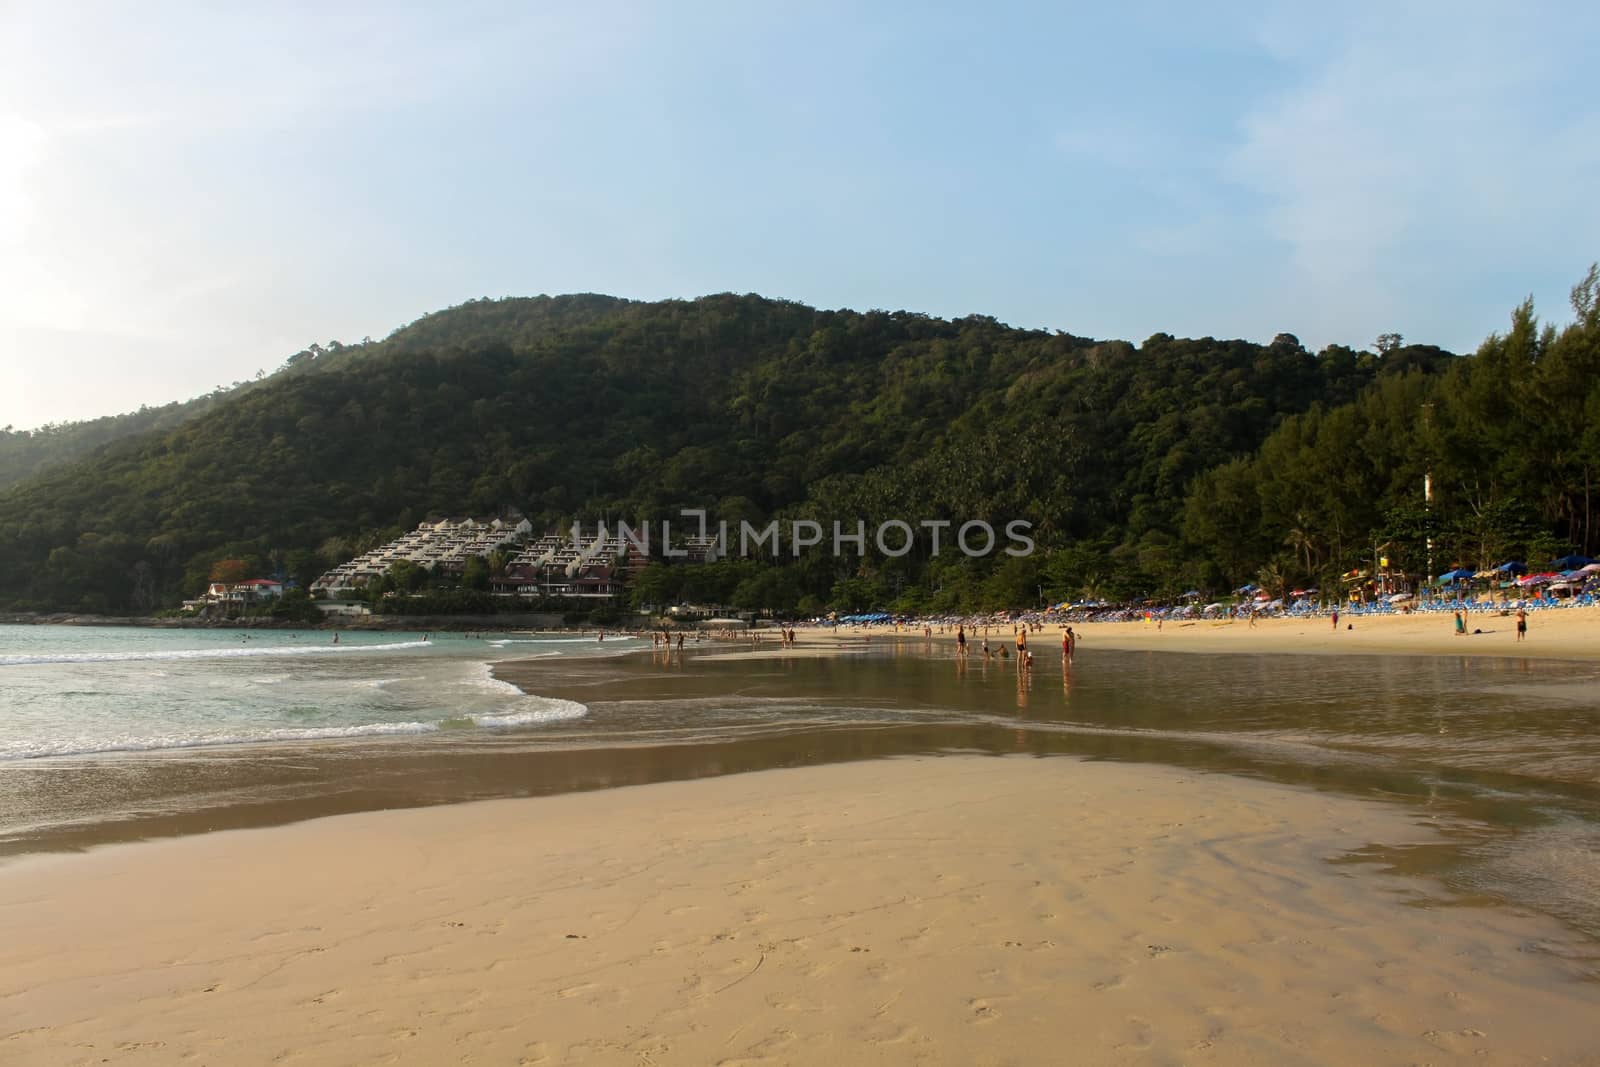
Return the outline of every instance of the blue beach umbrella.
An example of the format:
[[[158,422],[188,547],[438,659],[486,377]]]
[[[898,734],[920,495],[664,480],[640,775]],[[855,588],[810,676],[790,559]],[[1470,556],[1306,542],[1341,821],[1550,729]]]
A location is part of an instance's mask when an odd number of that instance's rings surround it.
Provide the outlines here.
[[[1553,568],[1564,571],[1575,570],[1594,562],[1590,557],[1577,554],[1572,554],[1555,559],[1551,564]]]
[[[1495,568],[1498,572],[1509,574],[1524,574],[1528,571],[1526,565],[1517,561],[1510,561],[1500,565]]]

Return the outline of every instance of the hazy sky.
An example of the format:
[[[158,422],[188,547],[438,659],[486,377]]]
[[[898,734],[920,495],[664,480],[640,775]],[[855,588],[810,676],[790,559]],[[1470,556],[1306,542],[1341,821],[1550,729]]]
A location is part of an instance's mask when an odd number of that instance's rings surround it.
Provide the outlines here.
[[[1381,331],[1470,351],[1530,292],[1547,318],[1566,321],[1566,291],[1600,253],[1600,110],[1592,88],[1600,25],[1589,5],[1319,5],[1061,4],[276,4],[0,2],[0,427],[89,417],[195,395],[274,366],[309,343],[379,337],[426,312],[479,296],[595,291],[645,299],[749,291],[823,306],[991,314],[1010,324],[1139,341],[1155,332],[1366,345]]]

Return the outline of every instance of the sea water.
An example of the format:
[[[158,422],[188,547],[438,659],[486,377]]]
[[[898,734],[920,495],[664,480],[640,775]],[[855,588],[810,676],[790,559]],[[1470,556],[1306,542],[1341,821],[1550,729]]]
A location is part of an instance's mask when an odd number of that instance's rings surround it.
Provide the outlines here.
[[[599,643],[592,637],[473,637],[457,634],[340,632],[337,643],[329,631],[43,626],[0,626],[0,761],[56,756],[432,733],[445,730],[503,730],[580,719],[588,710],[580,703],[531,695],[492,677],[488,662],[500,658],[550,657],[640,646],[624,637]]]

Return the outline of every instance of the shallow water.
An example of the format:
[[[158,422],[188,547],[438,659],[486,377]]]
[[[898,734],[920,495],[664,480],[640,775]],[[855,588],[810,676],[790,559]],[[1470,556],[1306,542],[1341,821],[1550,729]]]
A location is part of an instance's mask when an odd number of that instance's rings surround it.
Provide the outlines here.
[[[610,787],[785,766],[954,750],[1121,759],[1269,779],[1403,805],[1447,835],[1438,847],[1391,849],[1380,843],[1354,858],[1443,879],[1455,900],[1498,901],[1550,913],[1600,937],[1600,666],[1486,657],[1303,657],[1094,651],[1092,630],[1070,670],[1050,655],[1022,677],[1008,661],[966,661],[913,641],[840,657],[713,661],[695,655],[615,654],[631,646],[580,641],[504,644],[448,638],[414,649],[390,635],[361,635],[355,654],[44,664],[0,667],[0,745],[29,735],[28,721],[11,710],[17,692],[59,717],[93,708],[101,737],[143,737],[153,721],[232,738],[243,723],[263,737],[258,743],[58,756],[0,762],[0,853],[65,847],[222,827],[263,825],[336,812]],[[425,723],[427,730],[360,733],[363,725]],[[519,659],[489,678],[482,661],[501,656]],[[144,686],[137,673],[156,668],[175,681]],[[282,729],[347,731],[343,734],[274,735]],[[322,718],[285,726],[293,713]]]
[[[520,655],[557,657],[596,644],[594,638],[471,638],[455,635],[344,632],[338,635],[316,631],[167,630],[104,627],[0,626],[0,762],[37,757],[430,733],[446,729],[519,727],[583,716],[582,706],[526,694],[491,675],[485,661],[515,649]],[[613,640],[612,652],[640,644]]]

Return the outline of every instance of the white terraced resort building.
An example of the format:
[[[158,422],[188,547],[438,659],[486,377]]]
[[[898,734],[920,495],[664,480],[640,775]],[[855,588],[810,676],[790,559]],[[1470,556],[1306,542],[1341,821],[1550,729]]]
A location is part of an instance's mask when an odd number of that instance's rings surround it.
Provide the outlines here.
[[[476,556],[486,557],[500,549],[521,544],[531,535],[533,528],[528,520],[509,521],[498,519],[486,520],[453,517],[422,523],[407,535],[353,559],[323,574],[311,584],[313,595],[319,591],[332,598],[359,589],[382,576],[395,564],[403,561],[417,564],[430,570],[461,571],[468,560]]]

